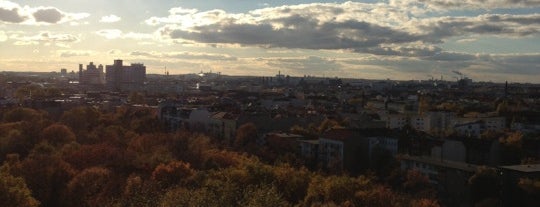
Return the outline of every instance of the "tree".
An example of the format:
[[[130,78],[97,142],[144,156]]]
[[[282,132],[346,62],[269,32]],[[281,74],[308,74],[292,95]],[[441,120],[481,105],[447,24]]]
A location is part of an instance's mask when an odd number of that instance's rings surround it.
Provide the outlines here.
[[[499,141],[502,145],[501,150],[501,160],[502,164],[507,165],[519,164],[520,163],[524,153],[523,150],[522,146],[523,134],[519,132],[512,132],[514,133],[510,133],[505,137],[500,138]]]
[[[70,110],[64,112],[61,118],[61,123],[62,123],[70,127],[74,132],[79,140],[76,140],[80,143],[86,143],[84,139],[90,130],[97,126],[99,122],[99,118],[101,115],[101,113],[95,109],[90,107],[77,107]]]
[[[4,117],[3,118],[5,122],[16,122],[23,121],[36,122],[40,121],[45,118],[46,114],[45,112],[39,111],[29,108],[18,107],[5,113]]]
[[[145,104],[145,99],[143,95],[144,94],[142,94],[138,92],[131,92],[128,97],[128,101],[132,104]]]
[[[154,182],[145,182],[139,175],[133,174],[126,179],[126,183],[123,191],[120,197],[116,206],[135,207],[148,207],[157,206],[162,199],[163,195],[166,192],[156,186]],[[185,205],[174,205],[177,206],[187,206]]]
[[[57,146],[61,146],[64,144],[71,143],[69,142],[75,141],[76,138],[74,133],[66,126],[62,124],[53,124],[43,129],[41,133],[42,139],[47,141],[53,145]]]
[[[62,160],[55,150],[57,150],[54,147],[46,143],[40,143],[35,147],[27,158],[21,162],[20,167],[13,169],[14,173],[23,177],[35,196],[35,198],[41,202],[42,206],[59,206],[63,200],[61,196],[65,189],[67,184],[72,178],[74,174],[74,171],[69,164]]]
[[[425,197],[430,198],[434,196],[432,190],[433,190],[428,177],[417,170],[408,170],[406,176],[405,182],[403,183],[403,187],[406,191],[411,193],[420,197]]]
[[[323,133],[333,128],[340,127],[340,126],[339,122],[333,119],[328,119],[328,118],[324,120],[323,121],[319,126],[317,129],[317,130],[319,133]]]
[[[163,164],[158,165],[152,173],[152,179],[156,181],[163,186],[171,186],[180,183],[180,182],[189,178],[195,174],[195,170],[191,169],[190,164],[180,161],[171,161],[167,165]]]
[[[236,138],[234,144],[236,147],[241,148],[245,147],[248,145],[254,144],[256,143],[257,135],[257,127],[252,123],[248,123],[241,125],[237,130],[236,134]]]
[[[495,169],[483,166],[478,168],[475,174],[469,178],[469,184],[471,187],[471,195],[473,203],[476,203],[485,199],[494,198],[499,198],[500,184],[499,186],[500,181],[498,177]]]
[[[30,189],[27,186],[24,179],[20,177],[16,177],[11,174],[9,168],[10,168],[9,164],[5,163],[0,169],[0,206],[7,207],[35,207],[39,206],[39,202],[34,198],[32,197]]]
[[[271,185],[264,185],[260,186],[248,186],[244,191],[244,197],[240,203],[240,206],[259,207],[265,207],[267,206],[278,207],[291,206],[283,198],[283,196],[277,190],[275,186]]]
[[[292,203],[296,203],[304,199],[305,196],[310,183],[312,174],[305,168],[294,168],[288,165],[280,165],[273,168],[274,177],[275,182],[278,192],[282,193],[283,198]]]
[[[91,167],[97,166],[112,167],[121,167],[129,164],[124,160],[124,155],[122,150],[110,144],[106,143],[87,145],[80,145],[75,143],[73,146],[67,146],[62,149],[62,159],[69,163],[75,168],[81,170]]]
[[[74,206],[101,206],[106,202],[99,199],[103,199],[102,193],[109,182],[111,182],[111,171],[105,168],[99,167],[94,167],[83,170],[72,179],[67,185],[67,194],[66,198],[70,200],[69,205]]]

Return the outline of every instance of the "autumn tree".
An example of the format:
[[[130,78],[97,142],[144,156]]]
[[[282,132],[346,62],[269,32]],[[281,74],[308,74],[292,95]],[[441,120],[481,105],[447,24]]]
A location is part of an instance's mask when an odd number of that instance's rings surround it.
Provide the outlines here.
[[[278,191],[282,193],[282,197],[290,203],[297,203],[303,200],[306,195],[311,179],[312,173],[305,168],[300,168],[298,169],[285,164],[286,165],[279,165],[274,167],[273,170],[275,183]]]
[[[55,150],[57,150],[54,147],[46,143],[41,143],[36,146],[25,160],[23,160],[18,168],[13,170],[16,174],[21,176],[25,179],[28,186],[32,191],[36,199],[40,201],[43,206],[57,206],[61,205],[63,200],[61,196],[66,187],[67,183],[70,181],[74,174],[74,171],[69,164],[62,160]]]
[[[496,170],[492,168],[484,167],[479,167],[474,175],[469,178],[469,184],[471,187],[471,195],[473,203],[476,203],[486,199],[494,198],[498,198],[500,189],[500,181],[497,174]]]
[[[131,92],[128,97],[128,99],[129,103],[134,104],[145,104],[145,99],[143,94],[139,92]]]
[[[76,169],[83,170],[83,169],[98,166],[112,167],[121,168],[130,164],[126,162],[123,150],[117,147],[107,143],[94,144],[88,145],[80,145],[75,143],[69,146],[65,146],[62,150],[62,159],[69,163]]]
[[[503,137],[502,136],[499,140],[502,146],[501,149],[501,160],[502,164],[507,165],[519,164],[520,163],[524,153],[522,145],[523,141],[523,134],[519,132],[514,132],[507,134],[507,136]]]
[[[33,197],[32,197],[30,189],[27,186],[24,179],[20,177],[16,177],[11,174],[9,164],[5,163],[0,168],[0,206],[7,207],[35,207],[39,206],[39,202]]]
[[[339,205],[349,202],[354,201],[355,194],[365,185],[369,183],[369,179],[365,178],[366,177],[355,178],[347,176],[332,176],[324,177],[320,175],[317,175],[312,178],[308,188],[306,197],[304,199],[304,205],[312,206],[312,205],[316,204],[333,203]]]
[[[282,194],[278,191],[276,187],[272,185],[264,185],[260,186],[249,186],[244,190],[244,194],[243,199],[239,202],[240,206],[261,207],[271,206],[274,207],[281,207],[290,206],[290,204],[283,198]]]
[[[99,122],[99,118],[101,114],[99,111],[91,107],[77,107],[70,110],[64,112],[61,118],[61,123],[66,125],[70,127],[76,135],[79,143],[86,143],[87,140],[85,140],[87,133],[96,126],[97,126]]]
[[[88,168],[82,171],[72,178],[67,185],[67,195],[65,196],[69,201],[69,205],[74,206],[101,206],[107,201],[99,200],[104,198],[103,194],[108,184],[111,180],[112,175],[111,171],[105,168],[99,167],[91,167],[93,168]]]
[[[252,123],[247,123],[242,125],[237,129],[236,136],[234,143],[235,147],[239,148],[243,148],[249,145],[253,145],[256,144],[256,141],[258,137],[257,132],[257,127]]]
[[[152,179],[156,181],[163,186],[169,186],[177,184],[184,180],[188,179],[195,174],[195,170],[191,169],[190,164],[180,161],[173,161],[166,164],[161,164],[156,167],[152,173]]]
[[[319,126],[318,126],[317,130],[319,133],[323,133],[333,128],[340,127],[340,125],[338,121],[334,119],[330,119],[326,118],[328,119],[323,120]]]
[[[403,189],[407,192],[411,193],[416,196],[422,198],[432,198],[435,196],[435,192],[432,186],[429,181],[428,177],[417,170],[408,170],[406,174],[406,176],[405,180],[403,184]]]
[[[52,124],[42,130],[41,134],[42,140],[46,140],[47,141],[53,145],[58,146],[69,143],[70,142],[75,141],[76,138],[74,133],[65,125],[61,124]]]
[[[144,135],[138,136],[132,139],[129,143],[126,150],[126,156],[131,157],[131,164],[133,167],[151,172],[155,169],[155,167],[162,163],[167,163],[173,161],[174,157],[173,153],[170,149],[172,145],[172,139],[170,139],[170,136],[163,134],[146,134]]]
[[[114,206],[137,207],[151,207],[156,206],[161,202],[162,196],[165,192],[156,185],[155,186],[155,182],[148,182],[142,179],[140,175],[132,174],[127,178],[122,194]],[[177,206],[182,206],[181,204]]]
[[[21,121],[36,122],[40,121],[46,117],[46,112],[39,111],[29,108],[18,107],[5,113],[3,118],[5,122],[17,122]]]

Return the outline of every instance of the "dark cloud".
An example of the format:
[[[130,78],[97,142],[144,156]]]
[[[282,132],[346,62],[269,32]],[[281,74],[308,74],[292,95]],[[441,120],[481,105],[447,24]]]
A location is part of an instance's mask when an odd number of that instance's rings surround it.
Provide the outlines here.
[[[420,40],[420,37],[388,27],[378,25],[362,21],[351,20],[343,22],[320,22],[316,19],[294,15],[287,18],[274,19],[270,22],[258,24],[249,24],[245,23],[241,24],[221,23],[195,27],[195,31],[175,30],[163,29],[164,34],[168,34],[172,39],[185,39],[205,43],[229,43],[245,45],[255,45],[269,47],[297,48],[304,49],[326,49],[330,50],[341,49],[347,49],[359,51],[369,51],[361,48],[377,47],[381,44],[406,43]],[[284,25],[280,28],[274,28],[271,23]]]
[[[13,23],[19,23],[24,21],[28,18],[24,16],[19,14],[18,12],[18,8],[7,9],[5,8],[0,8],[0,21],[8,22]]]
[[[364,4],[356,5],[360,8],[352,9],[346,8],[350,3],[344,4],[319,4],[296,6],[286,6],[254,11],[240,15],[230,15],[220,10],[218,19],[212,12],[203,12],[195,14],[202,20],[206,19],[199,16],[209,15],[213,21],[207,24],[200,24],[187,28],[169,24],[159,30],[160,34],[170,39],[180,39],[210,44],[237,44],[245,46],[250,46],[323,50],[342,50],[388,56],[428,57],[434,60],[452,60],[471,59],[465,55],[446,53],[434,45],[442,43],[449,38],[470,35],[492,35],[513,37],[530,36],[539,34],[540,14],[518,15],[502,15],[496,14],[471,17],[436,17],[405,20],[388,24],[382,21],[365,21],[361,18],[353,18],[351,11],[363,11]],[[371,11],[367,11],[378,15],[381,11]],[[173,23],[169,18],[168,23]]]
[[[62,18],[65,16],[60,11],[54,8],[48,8],[46,9],[40,9],[33,13],[33,15],[36,21],[37,22],[56,23],[57,23],[62,20]]]
[[[540,21],[540,14],[534,14],[530,15],[483,15],[475,17],[446,17],[427,19],[418,24],[419,31],[424,31],[425,35],[421,38],[424,42],[439,43],[443,42],[446,38],[458,36],[482,34],[483,35],[493,35],[515,37],[537,35],[540,33],[538,25]]]

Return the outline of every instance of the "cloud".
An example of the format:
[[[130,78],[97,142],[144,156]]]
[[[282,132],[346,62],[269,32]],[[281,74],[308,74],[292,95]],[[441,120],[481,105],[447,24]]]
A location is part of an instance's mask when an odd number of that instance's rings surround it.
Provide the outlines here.
[[[122,31],[117,29],[106,29],[97,31],[96,30],[96,34],[100,36],[104,37],[108,39],[116,39],[121,37],[122,35]]]
[[[195,60],[201,60],[222,61],[236,61],[237,57],[226,55],[207,53],[184,52],[171,52],[167,53],[153,52],[135,51],[130,53],[130,55],[135,56],[141,56],[151,58],[168,58],[172,59]]]
[[[330,74],[332,75],[341,73],[343,68],[342,64],[335,60],[330,58],[315,56],[310,56],[306,57],[286,58],[275,58],[261,59],[265,60],[267,65],[279,69],[286,70],[293,75],[302,75],[314,73],[325,74]]]
[[[109,16],[105,16],[101,17],[100,21],[98,22],[108,23],[112,23],[117,22],[121,20],[121,18],[115,15],[107,15]]]
[[[15,45],[36,45],[38,44],[51,45],[53,44],[60,47],[69,47],[69,44],[75,43],[80,41],[80,37],[70,34],[53,33],[51,32],[45,31],[33,36],[25,36],[22,34],[14,34],[9,37],[17,41],[14,42]]]
[[[422,5],[430,9],[438,10],[457,9],[468,9],[466,10],[475,9],[485,9],[508,8],[515,8],[536,7],[540,6],[540,0],[462,0],[458,1],[452,0],[390,0],[391,4],[396,5]]]
[[[7,1],[0,1],[0,20],[7,23],[22,24],[30,25],[53,24],[59,24],[68,22],[72,22],[83,19],[91,15],[87,13],[71,13],[65,12],[53,7],[32,7],[26,6],[22,7],[18,4],[13,2]]]
[[[19,13],[19,9],[17,8],[10,8],[12,9],[2,8],[0,6],[0,21],[12,23],[20,23],[26,20],[27,18],[27,17]]]
[[[140,40],[147,39],[151,39],[155,38],[153,34],[139,33],[130,32],[126,33],[118,29],[105,29],[97,31],[94,33],[107,39],[131,39]]]
[[[58,23],[62,19],[64,15],[58,10],[55,8],[48,8],[44,9],[40,9],[34,12],[33,15],[35,21],[40,22],[44,22],[54,24],[54,23]]]
[[[389,56],[424,57],[430,56],[434,60],[443,60],[462,59],[467,57],[459,54],[451,53],[444,53],[437,45],[444,42],[449,38],[471,35],[488,35],[512,37],[534,36],[540,34],[540,14],[514,15],[491,14],[487,15],[452,17],[434,17],[412,18],[407,8],[394,7],[388,4],[370,4],[351,2],[343,3],[319,3],[281,6],[255,10],[244,13],[230,13],[220,10],[203,11],[180,9],[178,13],[171,9],[168,17],[152,17],[146,21],[152,25],[162,25],[157,32],[165,39],[185,41],[191,41],[213,45],[222,44],[269,48],[307,49],[318,50],[340,50]]]
[[[4,31],[0,31],[0,42],[4,42],[8,40],[8,36],[7,35]]]
[[[89,51],[73,50],[60,50],[56,52],[58,53],[60,57],[64,57],[64,58],[68,57],[85,56],[89,56],[93,54],[94,53],[93,51]]]

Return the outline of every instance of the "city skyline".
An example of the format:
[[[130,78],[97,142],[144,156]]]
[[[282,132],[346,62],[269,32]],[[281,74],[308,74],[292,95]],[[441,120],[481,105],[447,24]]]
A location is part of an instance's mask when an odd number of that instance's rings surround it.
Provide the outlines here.
[[[122,59],[129,63],[143,62],[147,67],[148,73],[164,74],[165,67],[171,74],[195,73],[201,71],[211,71],[234,75],[275,75],[277,71],[294,76],[313,75],[317,76],[377,79],[416,80],[443,76],[445,80],[455,80],[454,71],[458,71],[476,81],[515,82],[540,83],[540,1],[490,0],[471,0],[456,2],[445,0],[433,0],[415,1],[410,0],[370,1],[293,1],[208,1],[196,2],[176,0],[164,1],[121,0],[117,1],[54,1],[50,0],[38,1],[23,0],[19,1],[0,1],[0,71],[58,71],[62,68],[77,71],[78,64],[92,62],[107,64],[113,59]]]

